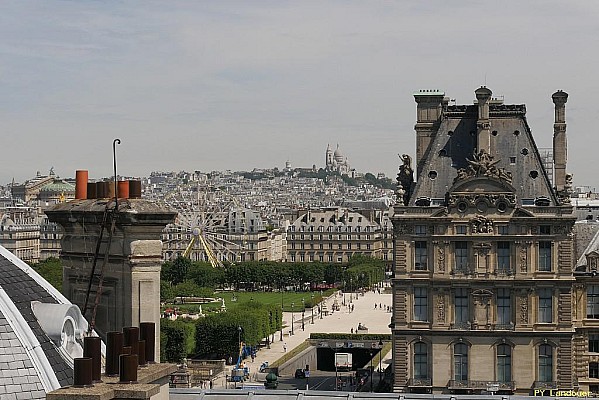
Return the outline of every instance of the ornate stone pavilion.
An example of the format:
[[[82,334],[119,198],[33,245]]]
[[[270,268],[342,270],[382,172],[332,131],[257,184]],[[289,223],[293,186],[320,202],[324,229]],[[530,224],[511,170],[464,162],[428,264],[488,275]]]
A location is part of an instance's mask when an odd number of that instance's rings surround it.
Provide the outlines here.
[[[576,218],[568,197],[571,192],[571,176],[566,174],[566,139],[565,106],[568,95],[560,90],[552,95],[555,106],[554,143],[554,173],[556,188],[551,186],[526,119],[525,105],[508,105],[492,97],[492,91],[483,86],[477,90],[474,105],[450,105],[443,92],[422,90],[414,95],[417,104],[415,182],[410,157],[405,154],[398,178],[398,204],[394,207],[395,261],[393,282],[394,312],[391,324],[394,343],[394,390],[407,392],[466,393],[496,392],[507,394],[528,394],[539,388],[588,389],[588,384],[579,383],[578,376],[588,368],[589,355],[576,357],[573,339],[583,353],[587,354],[588,333],[576,333],[578,321],[585,320],[574,313],[575,309],[586,316],[587,288],[576,283],[573,226]]]

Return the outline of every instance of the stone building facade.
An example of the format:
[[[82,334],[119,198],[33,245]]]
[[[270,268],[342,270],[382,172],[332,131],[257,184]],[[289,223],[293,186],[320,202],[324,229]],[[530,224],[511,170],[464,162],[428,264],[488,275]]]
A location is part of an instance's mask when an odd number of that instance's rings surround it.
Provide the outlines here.
[[[528,394],[539,388],[582,388],[578,374],[585,366],[579,366],[575,351],[588,345],[588,335],[577,331],[586,292],[572,273],[575,262],[573,227],[576,218],[570,202],[571,176],[566,174],[566,140],[565,107],[567,94],[558,90],[553,96],[555,107],[554,142],[554,188],[550,182],[526,120],[525,105],[507,105],[493,98],[488,87],[476,89],[474,105],[449,105],[444,93],[437,91],[422,91],[415,94],[417,108],[415,172],[405,154],[398,178],[398,202],[391,217],[394,229],[393,317],[391,324],[393,334],[394,390],[407,392],[464,393],[497,392],[507,394]],[[416,172],[415,182],[409,181]]]
[[[312,261],[341,263],[348,262],[353,255],[363,255],[386,260],[391,250],[391,242],[384,228],[390,225],[386,216],[381,216],[380,221],[373,221],[360,212],[341,207],[330,207],[316,210],[307,210],[301,213],[299,217],[288,226],[287,233],[288,262],[312,262]]]

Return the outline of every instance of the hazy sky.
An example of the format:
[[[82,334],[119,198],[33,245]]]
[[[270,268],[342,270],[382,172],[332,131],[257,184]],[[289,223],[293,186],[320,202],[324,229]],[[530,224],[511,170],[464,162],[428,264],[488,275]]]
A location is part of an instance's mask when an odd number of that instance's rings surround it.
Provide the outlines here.
[[[599,109],[599,1],[350,1],[101,1],[4,1],[0,2],[0,107],[1,153],[0,183],[22,181],[53,166],[58,176],[71,177],[76,169],[88,169],[92,178],[112,175],[112,139],[119,137],[123,143],[118,148],[119,174],[142,177],[154,170],[247,170],[256,167],[283,167],[287,159],[295,166],[323,166],[326,144],[338,145],[358,171],[382,172],[394,177],[399,163],[397,153],[415,153],[415,105],[412,93],[419,89],[440,89],[459,103],[472,103],[475,89],[484,83],[508,103],[526,103],[529,123],[539,147],[551,147],[553,116],[552,93],[559,88],[570,93],[567,109],[569,164],[576,185],[599,186],[596,173]]]

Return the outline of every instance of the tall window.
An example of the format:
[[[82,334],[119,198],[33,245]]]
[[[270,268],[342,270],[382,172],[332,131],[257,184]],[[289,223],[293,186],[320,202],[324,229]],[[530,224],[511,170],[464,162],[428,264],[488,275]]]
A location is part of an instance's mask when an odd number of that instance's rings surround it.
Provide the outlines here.
[[[549,241],[540,241],[538,244],[539,251],[538,270],[541,271],[552,271],[551,242]]]
[[[423,271],[427,269],[427,241],[415,241],[415,270]]]
[[[454,300],[455,318],[455,324],[466,324],[469,320],[469,305],[468,290],[465,288],[459,288],[455,290]]]
[[[419,321],[428,321],[428,295],[427,288],[423,287],[414,287],[414,320]]]
[[[500,382],[508,382],[512,380],[511,367],[511,346],[506,344],[502,344],[497,347],[497,380]]]
[[[504,288],[499,288],[497,292],[497,324],[502,325],[508,325],[512,323],[511,300],[510,289]]]
[[[594,333],[596,334],[589,334],[589,341],[588,339],[589,345],[589,352],[599,353],[599,334]]]
[[[590,362],[589,365],[589,378],[599,379],[599,363],[595,362]]]
[[[468,346],[462,343],[454,344],[454,380],[459,381],[468,381]]]
[[[456,241],[455,244],[455,268],[457,271],[464,272],[467,270],[468,264],[468,247],[466,241]]]
[[[497,242],[497,268],[499,273],[509,273],[511,269],[510,266],[510,242],[505,241]]]
[[[587,289],[587,318],[595,319],[599,319],[599,285],[590,285]]]
[[[538,322],[547,323],[553,322],[552,321],[553,312],[552,308],[553,298],[552,293],[552,289],[548,288],[542,288],[538,290],[538,298],[539,302],[538,307]]]
[[[551,346],[547,344],[543,344],[539,346],[539,357],[538,361],[539,365],[539,375],[538,380],[542,382],[549,382],[553,381],[553,350]]]
[[[418,379],[424,379],[428,378],[428,352],[427,345],[422,342],[418,342],[414,344],[414,374],[413,378]]]

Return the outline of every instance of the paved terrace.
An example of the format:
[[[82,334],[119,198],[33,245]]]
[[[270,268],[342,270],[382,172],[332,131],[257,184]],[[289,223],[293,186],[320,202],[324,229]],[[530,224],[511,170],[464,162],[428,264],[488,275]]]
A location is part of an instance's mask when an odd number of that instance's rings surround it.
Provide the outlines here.
[[[285,327],[283,341],[280,341],[280,331],[276,332],[274,336],[275,340],[270,349],[264,347],[259,350],[253,363],[249,358],[245,360],[250,369],[250,377],[254,376],[263,362],[271,364],[285,354],[284,345],[286,344],[288,352],[309,338],[311,333],[345,333],[350,334],[353,327],[355,334],[359,322],[368,328],[368,333],[382,333],[391,334],[389,326],[392,314],[387,311],[387,307],[392,305],[392,295],[370,291],[363,295],[352,293],[353,298],[350,304],[349,299],[350,293],[345,293],[346,306],[342,306],[343,296],[338,293],[324,300],[329,314],[321,319],[314,308],[314,324],[311,323],[312,317],[309,309],[305,311],[304,332],[302,329],[301,312],[294,312],[294,335],[290,335],[292,317],[291,313],[284,313],[283,318]],[[225,376],[218,376],[213,382],[215,388],[225,387]],[[335,299],[341,307],[340,311],[331,312]],[[230,374],[231,366],[227,366],[226,373]],[[348,305],[353,305],[353,312],[349,311]],[[375,302],[378,307],[374,308]]]

